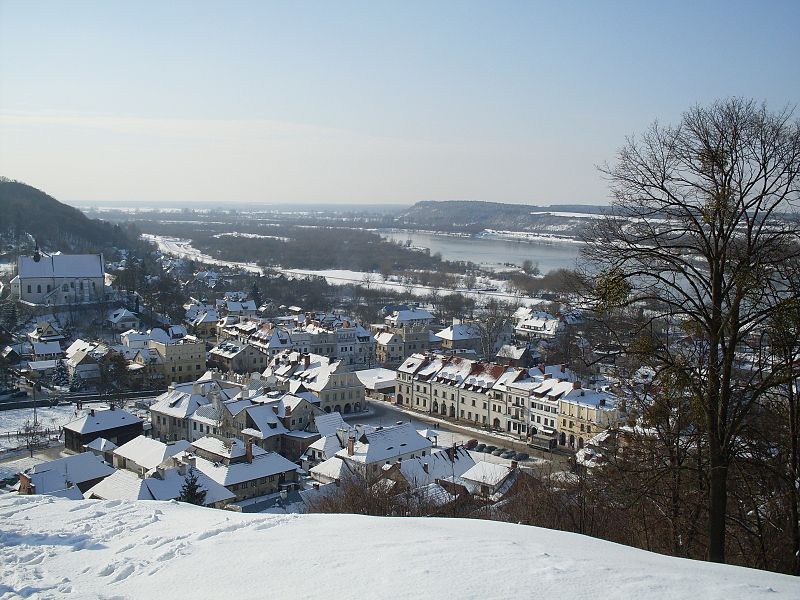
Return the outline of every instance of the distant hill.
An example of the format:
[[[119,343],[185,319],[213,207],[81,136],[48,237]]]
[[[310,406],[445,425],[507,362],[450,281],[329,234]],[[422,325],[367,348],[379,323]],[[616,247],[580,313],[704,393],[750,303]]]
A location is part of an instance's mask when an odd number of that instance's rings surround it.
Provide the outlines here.
[[[125,228],[96,219],[90,219],[77,209],[62,203],[40,190],[26,184],[0,177],[0,255],[12,255],[32,249],[34,238],[43,250],[69,252],[102,252],[115,248],[130,248],[138,242]]]
[[[551,233],[557,232],[566,235],[577,235],[591,220],[593,216],[603,214],[609,207],[590,205],[561,205],[542,207],[528,205],[475,201],[421,201],[400,213],[396,219],[398,227],[472,233],[476,233],[486,229]]]

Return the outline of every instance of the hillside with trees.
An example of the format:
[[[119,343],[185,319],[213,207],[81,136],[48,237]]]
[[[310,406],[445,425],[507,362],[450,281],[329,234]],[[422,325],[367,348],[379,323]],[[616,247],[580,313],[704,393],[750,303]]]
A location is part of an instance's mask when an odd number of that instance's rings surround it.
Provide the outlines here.
[[[592,215],[600,216],[606,207],[591,205],[566,205],[542,207],[527,205],[477,201],[421,201],[399,214],[395,221],[395,227],[405,228],[470,233],[477,233],[487,229],[549,233],[557,233],[563,235],[579,235],[593,219]]]
[[[138,243],[137,236],[131,228],[88,218],[80,210],[62,203],[44,192],[29,185],[5,178],[0,179],[0,255],[16,256],[20,252],[30,251],[36,242],[43,250],[69,252],[99,252],[115,248],[130,248]]]

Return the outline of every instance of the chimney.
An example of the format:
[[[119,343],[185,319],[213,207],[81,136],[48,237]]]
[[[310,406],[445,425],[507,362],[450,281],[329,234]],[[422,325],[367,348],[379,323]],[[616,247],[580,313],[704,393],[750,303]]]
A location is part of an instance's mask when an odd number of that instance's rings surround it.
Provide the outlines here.
[[[518,467],[518,463],[516,460],[512,460],[511,463],[510,467],[512,471],[517,469]]]
[[[546,373],[545,372],[544,377],[545,380],[553,378],[552,377],[552,373]]]
[[[560,368],[561,372],[566,372],[566,365],[567,364],[563,363],[561,365],[560,363]]]
[[[249,388],[245,387],[242,391],[241,394],[241,398],[244,399],[248,399],[249,397]]]
[[[422,464],[423,471],[427,474],[429,473],[429,466],[427,462],[426,462]]]
[[[245,445],[246,447],[246,459],[248,463],[252,463],[253,461],[253,447],[252,440],[248,439]]]
[[[313,485],[313,489],[318,490],[319,490],[320,486],[321,485],[317,482],[314,482]]]
[[[581,383],[578,379],[578,381],[573,382],[573,389],[581,389]]]
[[[272,408],[273,412],[277,415],[279,411],[279,409],[277,405],[273,405]]]
[[[452,447],[447,448],[447,451],[448,457],[451,462],[455,462],[455,457],[456,451],[455,446],[450,446]]]
[[[190,467],[195,468],[196,466],[196,456],[194,455],[189,455],[186,457],[186,461],[189,466]]]
[[[348,456],[354,456],[355,437],[351,436],[348,438],[347,445],[347,452]]]
[[[310,367],[310,354],[305,354],[304,359],[304,368],[307,369]]]
[[[95,411],[94,409],[90,409],[90,416],[94,417],[95,415]]]
[[[165,475],[165,470],[163,466],[159,465],[156,468],[156,475],[159,479],[163,480]]]
[[[193,395],[197,395],[200,391],[200,384],[197,384],[199,383],[195,381],[192,386],[192,393]]]

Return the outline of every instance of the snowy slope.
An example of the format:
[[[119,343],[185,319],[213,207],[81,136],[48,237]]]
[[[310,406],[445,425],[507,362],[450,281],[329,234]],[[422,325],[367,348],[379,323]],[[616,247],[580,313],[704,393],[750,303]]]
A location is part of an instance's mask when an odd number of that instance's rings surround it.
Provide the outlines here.
[[[161,502],[79,501],[6,495],[0,498],[0,598],[204,598],[530,598],[572,597],[589,598],[705,599],[800,598],[800,579],[753,570],[670,558],[571,534],[495,522],[439,519],[397,519],[342,515],[248,515]]]

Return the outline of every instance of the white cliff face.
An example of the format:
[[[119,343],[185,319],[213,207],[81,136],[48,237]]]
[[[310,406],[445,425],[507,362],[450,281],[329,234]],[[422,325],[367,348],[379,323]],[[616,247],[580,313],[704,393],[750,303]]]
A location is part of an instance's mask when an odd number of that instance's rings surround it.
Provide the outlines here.
[[[250,598],[261,597],[288,598],[510,598],[551,597],[676,599],[680,598],[751,599],[767,593],[775,599],[800,597],[800,579],[772,573],[662,556],[574,534],[488,521],[448,519],[381,518],[347,515],[247,515],[168,502],[73,501],[43,496],[7,495],[0,497],[0,598]]]

